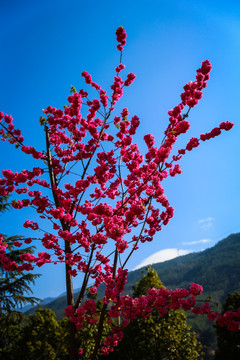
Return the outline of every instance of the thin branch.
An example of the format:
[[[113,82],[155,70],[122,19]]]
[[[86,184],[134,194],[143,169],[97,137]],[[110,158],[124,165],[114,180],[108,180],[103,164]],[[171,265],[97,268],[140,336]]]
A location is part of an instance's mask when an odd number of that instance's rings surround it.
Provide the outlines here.
[[[124,268],[129,259],[137,246],[141,236],[144,230],[147,218],[149,213],[152,200],[152,195],[150,198],[148,207],[146,215],[145,214],[145,219],[140,232],[137,240],[128,256],[124,263],[122,268]]]
[[[18,138],[14,136],[16,135],[13,135],[11,131],[7,129],[7,127],[1,122],[0,124],[7,132],[8,133],[10,134],[12,138],[14,138],[17,143],[21,146],[23,146],[23,144],[17,139]]]
[[[125,194],[123,184],[121,173],[121,162],[122,156],[120,156],[119,159],[118,165],[119,177],[121,185],[122,193],[122,205],[124,202]]]
[[[93,244],[92,247],[91,252],[88,263],[87,268],[85,272],[84,281],[83,279],[81,290],[80,290],[78,298],[74,306],[75,311],[81,303],[87,287],[89,278],[90,276],[89,270],[91,263],[94,251],[95,251],[95,244]]]

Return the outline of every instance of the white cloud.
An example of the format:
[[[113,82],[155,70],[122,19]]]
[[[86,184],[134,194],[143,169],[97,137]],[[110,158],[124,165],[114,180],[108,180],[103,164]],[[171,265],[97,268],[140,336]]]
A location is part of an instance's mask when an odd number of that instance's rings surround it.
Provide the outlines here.
[[[209,217],[207,218],[198,220],[198,224],[200,225],[200,229],[205,230],[206,230],[212,227],[213,225],[213,223],[215,219],[213,217]]]
[[[182,242],[182,245],[193,245],[200,244],[204,244],[208,243],[212,241],[211,239],[201,239],[201,240],[186,242]]]
[[[145,266],[153,264],[162,262],[173,259],[179,256],[185,255],[191,252],[190,250],[183,250],[175,248],[170,248],[172,249],[165,249],[157,252],[146,258],[138,265],[132,270],[135,270]]]

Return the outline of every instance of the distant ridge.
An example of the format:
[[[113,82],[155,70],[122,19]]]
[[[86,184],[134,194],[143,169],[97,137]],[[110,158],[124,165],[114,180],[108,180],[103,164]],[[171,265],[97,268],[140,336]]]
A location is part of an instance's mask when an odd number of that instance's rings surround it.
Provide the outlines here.
[[[231,235],[220,241],[214,246],[203,251],[182,256],[163,262],[151,265],[157,272],[162,282],[167,288],[172,289],[182,287],[189,287],[191,281],[203,285],[205,297],[209,294],[217,301],[221,303],[226,299],[228,292],[233,292],[240,289],[240,233]],[[66,296],[60,296],[40,306],[44,308],[51,308],[56,314],[57,319],[61,319],[64,315],[64,307],[66,307]],[[131,294],[133,285],[140,280],[144,266],[143,268],[129,272],[128,279],[125,289],[125,294]],[[99,287],[99,298],[104,294],[104,287]],[[37,307],[27,310],[26,314],[33,313]]]
[[[160,278],[163,283],[167,288],[188,287],[191,282],[200,283],[203,287],[205,292],[218,293],[218,300],[223,302],[229,292],[233,292],[240,289],[240,233],[233,234],[220,241],[214,246],[203,251],[189,254],[160,263],[154,264],[151,266],[157,271]],[[128,283],[134,283],[136,278],[140,277],[141,271],[144,269],[140,269],[129,273],[128,279]]]

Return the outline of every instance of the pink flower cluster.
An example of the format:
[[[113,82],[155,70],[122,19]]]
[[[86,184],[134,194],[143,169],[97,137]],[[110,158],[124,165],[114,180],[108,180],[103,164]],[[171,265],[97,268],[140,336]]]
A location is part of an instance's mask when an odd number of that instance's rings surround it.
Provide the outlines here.
[[[3,141],[7,140],[12,144],[22,144],[22,143],[24,140],[19,129],[15,129],[13,122],[13,119],[11,115],[4,115],[3,112],[0,111],[0,123],[2,127],[2,128],[0,131],[1,138]],[[4,123],[5,121],[5,125]]]
[[[206,315],[210,321],[216,320],[219,325],[223,327],[227,327],[230,331],[238,331],[240,328],[240,308],[236,311],[228,311],[222,315],[215,311],[212,311],[208,301],[201,305],[197,306],[197,297],[202,294],[203,288],[199,284],[192,283],[189,290],[182,288],[183,289],[170,290],[163,288],[157,289],[153,288],[148,290],[148,294],[137,298],[132,298],[129,296],[121,296],[126,282],[126,277],[127,273],[119,269],[116,283],[113,279],[109,278],[105,292],[104,302],[111,305],[107,315],[108,319],[121,317],[122,323],[120,327],[113,328],[113,334],[106,337],[103,341],[103,346],[100,352],[105,355],[114,350],[113,347],[117,346],[123,335],[122,330],[128,325],[129,321],[135,319],[140,316],[147,318],[153,310],[158,310],[159,316],[163,316],[171,309],[175,310],[182,309],[186,311],[191,311],[195,314],[199,314]],[[82,306],[75,311],[73,307],[69,305],[65,312],[66,316],[68,316],[71,321],[75,323],[79,330],[84,326],[84,321],[89,322],[89,315],[93,320],[92,324],[98,321],[98,316],[94,302],[89,303],[88,299]]]
[[[217,319],[217,322],[220,327],[227,327],[228,330],[234,332],[239,331],[240,329],[240,308],[238,308],[237,311],[226,311],[223,315],[219,315]]]
[[[122,52],[123,50],[123,46],[126,45],[126,39],[127,35],[125,30],[121,25],[116,31],[117,40],[120,44],[117,45],[117,49]]]

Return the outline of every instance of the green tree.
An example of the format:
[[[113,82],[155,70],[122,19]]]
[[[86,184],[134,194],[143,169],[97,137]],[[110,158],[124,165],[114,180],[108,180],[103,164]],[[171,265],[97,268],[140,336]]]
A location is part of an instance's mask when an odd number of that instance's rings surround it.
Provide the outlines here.
[[[226,359],[231,360],[240,359],[240,331],[234,332],[230,332],[227,328],[223,328],[217,325],[216,324],[217,342],[217,348],[216,353],[214,359],[217,360],[224,360]],[[229,310],[236,311],[240,306],[240,292],[236,291],[235,293],[229,294],[223,306],[223,313]]]
[[[34,274],[26,272],[13,271],[9,272],[4,271],[2,264],[0,264],[0,316],[4,313],[9,313],[14,310],[20,308],[27,303],[33,305],[38,303],[40,299],[28,295],[32,293],[31,285],[35,283],[35,279],[41,275],[37,274]],[[14,244],[17,241],[23,240],[22,236],[14,236],[8,237],[5,235],[3,235],[3,243],[7,245],[7,253],[11,260],[16,262],[17,264],[21,264],[22,262],[20,258],[20,255],[27,252],[32,254],[34,251],[34,247],[27,247],[20,249],[16,248]],[[8,203],[8,197],[4,196],[0,196],[0,213],[3,213],[11,207]]]
[[[202,347],[196,338],[195,333],[190,331],[190,327],[186,324],[186,314],[182,311],[171,310],[164,316],[160,318],[157,310],[152,312],[148,318],[140,318],[131,321],[129,325],[124,332],[124,337],[119,346],[108,358],[110,359],[143,360],[161,360],[165,359],[172,360],[182,359],[187,360],[193,360],[201,358]],[[164,287],[155,270],[148,267],[147,272],[143,276],[134,289],[133,297],[137,297],[147,294],[147,289],[152,288],[156,288]]]
[[[58,322],[56,321],[54,312],[48,309],[43,309],[39,308],[36,312],[28,317],[18,312],[13,312],[1,315],[0,338],[0,359],[3,360],[56,360],[67,360],[69,357],[69,341],[69,329],[67,325],[68,321],[67,318]]]
[[[22,330],[23,330],[22,324],[26,321],[27,317],[25,317],[23,313],[13,311],[7,314],[0,314],[0,358],[2,360],[14,360],[18,359],[18,353],[17,349],[19,344],[21,344],[22,334],[23,334]]]
[[[26,316],[15,310],[17,310],[27,303],[34,305],[40,301],[40,299],[27,295],[33,293],[29,284],[34,284],[36,278],[41,275],[36,274],[32,274],[25,272],[20,272],[16,271],[8,272],[4,271],[2,263],[0,266],[0,324],[1,322],[0,331],[0,358],[4,360],[13,360],[18,358],[18,352],[16,350],[22,336],[23,323],[24,325],[27,320]],[[33,253],[34,249],[33,247],[27,247],[20,250],[14,246],[14,242],[17,241],[22,240],[22,236],[16,236],[8,237],[3,234],[3,244],[7,246],[7,251],[9,258],[19,264],[23,263],[21,262],[20,255],[26,252]],[[4,196],[0,196],[0,213],[3,213],[11,208],[10,204],[8,202],[8,197]]]
[[[23,360],[27,359],[30,360],[53,360],[55,359],[64,360],[68,359],[69,354],[68,347],[68,343],[67,339],[69,335],[65,330],[65,323],[56,321],[54,312],[49,309],[43,309],[39,308],[34,314],[29,316],[28,321],[22,329],[22,333],[16,347],[16,359]]]

